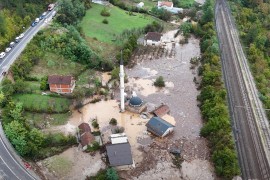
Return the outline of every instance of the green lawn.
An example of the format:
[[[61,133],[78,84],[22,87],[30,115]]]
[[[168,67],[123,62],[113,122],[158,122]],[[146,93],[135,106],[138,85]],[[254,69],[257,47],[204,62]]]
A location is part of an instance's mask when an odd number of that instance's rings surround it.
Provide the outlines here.
[[[108,17],[104,17],[100,15],[100,13],[104,7],[104,6],[96,4],[93,4],[91,9],[88,10],[85,17],[83,19],[81,23],[81,25],[86,36],[93,38],[97,38],[97,40],[108,43],[113,44],[113,40],[115,39],[115,35],[120,35],[123,31],[127,29],[138,28],[143,27],[150,23],[154,20],[152,17],[141,14],[134,13],[134,15],[130,15],[125,11],[119,8],[114,6],[110,7],[107,7],[107,8],[111,15]],[[105,18],[107,19],[109,23],[107,24],[103,24],[102,22]]]
[[[27,87],[28,92],[36,93],[37,94],[41,94],[40,86],[40,82],[36,81],[26,81]]]
[[[178,1],[180,2],[180,7],[184,8],[188,8],[192,6],[194,4],[194,0],[182,0]]]
[[[52,97],[47,95],[29,94],[17,94],[13,96],[13,99],[18,102],[22,102],[25,109],[25,110],[30,111],[37,112],[35,111],[41,112],[39,111],[46,112],[66,112],[69,110],[69,106],[71,102],[69,99],[58,97]]]
[[[37,125],[42,125],[46,122],[49,122],[51,126],[52,125],[62,125],[66,124],[70,116],[70,113],[65,113],[53,114],[39,113],[25,112],[24,115],[28,121],[29,120],[30,120]]]

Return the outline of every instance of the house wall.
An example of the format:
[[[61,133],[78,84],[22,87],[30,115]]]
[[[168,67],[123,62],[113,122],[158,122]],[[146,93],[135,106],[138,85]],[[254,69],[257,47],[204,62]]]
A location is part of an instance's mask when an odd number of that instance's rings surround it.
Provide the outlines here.
[[[118,170],[129,170],[133,168],[135,168],[135,164],[133,160],[133,164],[129,165],[117,166],[114,167]]]
[[[173,127],[169,128],[168,128],[164,134],[161,136],[163,137],[173,132]]]
[[[72,93],[75,87],[75,81],[71,81],[73,82],[69,85],[65,84],[49,84],[50,88],[51,93],[52,92],[61,93]]]
[[[152,45],[156,46],[160,45],[160,41],[156,42],[158,41],[146,40],[146,45]]]

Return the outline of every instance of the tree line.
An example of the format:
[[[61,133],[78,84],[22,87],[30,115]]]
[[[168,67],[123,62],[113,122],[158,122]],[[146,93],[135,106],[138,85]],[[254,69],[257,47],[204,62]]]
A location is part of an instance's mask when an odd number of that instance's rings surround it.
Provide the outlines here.
[[[214,25],[214,0],[207,0],[203,6],[203,14],[197,26],[193,26],[193,30],[196,35],[200,37],[200,45],[202,56],[202,61],[201,59],[202,66],[200,69],[199,73],[202,77],[201,90],[198,100],[201,102],[200,107],[203,119],[206,122],[201,130],[201,135],[207,138],[210,142],[211,158],[214,163],[216,174],[223,178],[230,179],[234,176],[240,173],[234,141],[232,135],[232,131],[226,98],[226,93],[222,79],[221,65],[217,38]]]

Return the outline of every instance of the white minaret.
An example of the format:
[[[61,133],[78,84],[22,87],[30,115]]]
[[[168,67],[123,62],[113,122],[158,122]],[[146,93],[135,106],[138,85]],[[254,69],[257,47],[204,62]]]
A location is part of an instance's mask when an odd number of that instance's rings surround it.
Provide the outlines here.
[[[120,103],[120,108],[121,112],[124,112],[125,110],[124,93],[125,95],[124,90],[124,75],[125,77],[124,73],[124,70],[122,56],[122,52],[121,50],[121,54],[120,67],[120,71],[119,75],[120,79],[120,95],[121,99],[120,101],[121,105]]]

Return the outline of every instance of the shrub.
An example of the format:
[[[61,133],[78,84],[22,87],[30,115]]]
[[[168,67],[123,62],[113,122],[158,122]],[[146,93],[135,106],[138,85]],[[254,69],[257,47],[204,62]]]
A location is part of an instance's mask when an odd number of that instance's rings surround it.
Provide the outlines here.
[[[165,87],[165,83],[163,77],[161,76],[159,76],[154,83],[155,86],[160,87]]]
[[[110,122],[108,123],[111,125],[117,125],[117,120],[115,118],[111,118]]]
[[[105,18],[102,22],[102,23],[107,24],[108,24],[108,20],[106,19]]]
[[[86,152],[92,152],[96,151],[100,149],[100,146],[98,142],[94,141],[92,144],[87,146]]]
[[[97,129],[99,128],[99,125],[96,119],[92,122],[92,126]]]
[[[107,17],[111,16],[110,15],[110,14],[106,8],[103,8],[100,14],[101,15]]]

